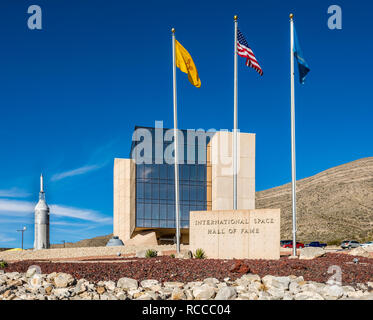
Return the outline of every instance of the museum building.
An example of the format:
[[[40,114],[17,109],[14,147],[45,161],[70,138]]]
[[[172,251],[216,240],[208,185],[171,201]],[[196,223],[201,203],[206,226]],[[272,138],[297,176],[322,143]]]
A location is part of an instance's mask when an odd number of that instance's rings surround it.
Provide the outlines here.
[[[136,126],[133,134],[130,155],[128,159],[114,158],[114,210],[113,233],[121,239],[124,243],[138,234],[150,231],[155,231],[158,242],[173,241],[175,234],[175,179],[173,129],[142,127]],[[232,154],[233,136],[232,132],[225,131],[205,132],[201,130],[179,130],[178,136],[179,164],[179,199],[180,213],[181,243],[189,244],[189,215],[191,211],[222,210],[233,210],[233,161]],[[237,209],[255,209],[255,134],[240,132],[238,138]]]

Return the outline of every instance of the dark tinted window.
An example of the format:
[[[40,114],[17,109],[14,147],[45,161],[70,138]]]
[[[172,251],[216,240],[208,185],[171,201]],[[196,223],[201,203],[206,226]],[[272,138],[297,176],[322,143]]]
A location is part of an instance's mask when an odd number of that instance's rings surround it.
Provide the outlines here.
[[[160,163],[156,163],[155,150],[155,130],[152,128],[147,128],[151,131],[152,137],[152,164],[136,164],[136,227],[175,228],[175,205],[174,172],[175,168],[173,164]],[[206,154],[206,146],[197,146],[199,140],[195,138],[195,147],[186,145],[187,141],[187,133],[184,129],[184,145],[179,147],[184,149],[184,163],[179,165],[179,185],[180,223],[182,228],[189,228],[189,212],[193,210],[205,211],[207,207],[206,190],[206,158],[203,159],[202,164],[197,162],[199,158],[199,151],[204,158]],[[187,151],[194,150],[196,162],[194,164],[187,164]],[[133,142],[131,149],[131,157],[133,148],[138,144],[142,142],[143,138],[140,142]],[[163,152],[164,152],[170,142],[163,143]],[[157,161],[160,159],[158,154]]]

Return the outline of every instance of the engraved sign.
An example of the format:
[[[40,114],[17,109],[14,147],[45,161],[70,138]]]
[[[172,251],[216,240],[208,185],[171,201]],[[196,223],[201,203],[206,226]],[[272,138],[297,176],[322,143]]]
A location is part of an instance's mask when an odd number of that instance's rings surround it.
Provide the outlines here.
[[[230,258],[265,259],[279,259],[280,255],[280,209],[261,209],[259,210],[235,210],[213,211],[195,211],[190,213],[190,247],[193,252],[199,248],[203,248],[208,258],[221,258],[225,259]]]

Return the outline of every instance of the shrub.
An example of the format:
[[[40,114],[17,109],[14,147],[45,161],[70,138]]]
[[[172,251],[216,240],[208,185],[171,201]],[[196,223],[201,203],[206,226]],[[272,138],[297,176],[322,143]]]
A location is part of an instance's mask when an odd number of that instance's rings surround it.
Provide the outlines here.
[[[0,269],[5,268],[6,268],[8,264],[7,263],[6,261],[0,261]]]
[[[171,258],[175,258],[175,254],[171,254],[170,256]]]
[[[157,257],[157,251],[152,249],[148,249],[146,252],[145,256],[146,258],[150,258]]]
[[[197,248],[194,254],[194,257],[197,259],[205,259],[206,257],[205,253],[203,249],[199,248],[198,250]]]

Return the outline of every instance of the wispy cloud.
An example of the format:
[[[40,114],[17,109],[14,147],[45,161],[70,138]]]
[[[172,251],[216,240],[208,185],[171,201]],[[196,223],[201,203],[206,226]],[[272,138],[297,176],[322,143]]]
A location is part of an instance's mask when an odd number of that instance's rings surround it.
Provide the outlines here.
[[[35,204],[29,201],[16,200],[10,199],[0,199],[0,214],[7,215],[12,214],[12,216],[16,215],[17,216],[24,216],[25,214],[29,214],[33,212],[34,210]]]
[[[50,205],[51,213],[55,215],[60,216],[79,219],[89,221],[101,223],[111,223],[113,218],[107,217],[98,212],[93,210],[70,207],[58,205]]]
[[[113,219],[97,211],[88,209],[72,207],[61,205],[55,205],[51,204],[50,207],[50,211],[51,215],[67,218],[72,218],[77,219],[104,224],[111,224]],[[25,201],[10,199],[0,199],[0,215],[7,216],[18,216],[18,217],[32,214],[34,210],[35,203],[29,201]]]
[[[16,238],[9,237],[5,237],[1,235],[0,236],[0,243],[7,242],[11,242],[16,240]]]
[[[55,174],[51,177],[51,181],[56,181],[64,179],[70,177],[86,174],[86,173],[97,170],[103,167],[104,165],[105,164],[96,165],[98,164],[94,165],[88,165],[84,166],[71,170]]]
[[[96,149],[88,159],[85,165],[77,168],[60,172],[55,174],[51,177],[51,181],[58,181],[67,178],[81,175],[89,173],[95,171],[104,167],[113,161],[113,147],[118,141],[114,140]]]
[[[30,196],[30,193],[29,193],[17,188],[13,188],[9,189],[4,189],[0,190],[0,197],[7,198],[24,198]]]

